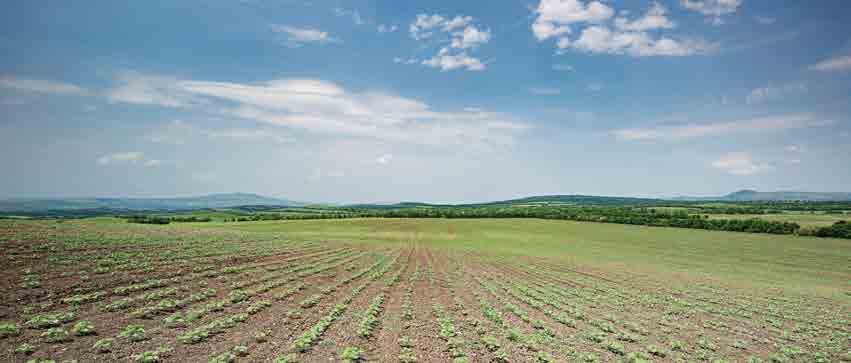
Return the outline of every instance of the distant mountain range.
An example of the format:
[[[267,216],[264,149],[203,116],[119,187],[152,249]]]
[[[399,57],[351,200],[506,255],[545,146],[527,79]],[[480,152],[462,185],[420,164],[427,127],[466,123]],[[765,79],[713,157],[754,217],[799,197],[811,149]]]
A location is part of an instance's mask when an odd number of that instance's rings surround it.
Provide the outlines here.
[[[246,193],[229,193],[227,194],[216,194],[193,197],[163,198],[17,198],[0,200],[0,212],[9,213],[26,213],[48,211],[65,211],[101,209],[119,211],[167,211],[233,207],[242,206],[301,206],[303,203]]]
[[[745,189],[722,196],[712,197],[677,197],[671,200],[686,201],[781,201],[851,201],[851,193],[839,192],[808,192],[790,191],[762,192]]]
[[[272,207],[297,207],[307,205],[304,203],[246,193],[229,193],[190,197],[168,198],[22,198],[0,199],[0,214],[11,215],[19,214],[24,215],[101,215],[105,213],[114,213],[152,211],[179,211],[217,208],[254,207],[265,209]],[[677,201],[684,202],[718,201],[723,202],[778,201],[809,201],[813,202],[836,201],[851,201],[851,193],[809,192],[784,191],[774,192],[761,192],[753,190],[741,190],[727,195],[714,197],[693,197],[685,196],[663,199],[577,195],[554,195],[536,196],[492,202],[461,204],[435,204],[416,202],[403,202],[392,204],[363,204],[349,205],[345,207],[370,208],[455,207],[465,207],[538,204],[607,205],[662,205]]]

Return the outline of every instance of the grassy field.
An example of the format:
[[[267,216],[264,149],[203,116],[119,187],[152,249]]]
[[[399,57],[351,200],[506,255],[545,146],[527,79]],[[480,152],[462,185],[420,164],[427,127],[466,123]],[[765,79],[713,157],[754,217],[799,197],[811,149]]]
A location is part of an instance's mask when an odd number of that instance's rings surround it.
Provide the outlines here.
[[[707,277],[742,284],[753,284],[832,295],[846,293],[851,272],[851,241],[845,240],[680,229],[531,219],[492,220],[442,219],[351,219],[341,220],[270,221],[205,226],[255,232],[284,232],[290,238],[303,240],[356,241],[375,244],[401,244],[413,242],[431,247],[466,250],[478,253],[546,257],[591,267],[605,266],[645,273],[691,275],[697,278]]]
[[[5,267],[0,282],[0,341],[0,361],[55,360],[173,362],[296,361],[467,362],[724,361],[825,362],[851,359],[849,335],[851,240],[841,240],[530,219],[359,219],[141,225],[107,217],[81,220],[0,220],[0,261]]]

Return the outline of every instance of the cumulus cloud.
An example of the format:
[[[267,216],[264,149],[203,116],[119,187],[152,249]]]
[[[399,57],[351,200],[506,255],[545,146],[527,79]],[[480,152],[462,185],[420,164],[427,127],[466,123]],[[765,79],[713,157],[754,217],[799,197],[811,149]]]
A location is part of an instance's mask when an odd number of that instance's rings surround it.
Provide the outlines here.
[[[826,72],[851,71],[851,55],[845,55],[832,58],[821,61],[809,67],[810,70]]]
[[[324,133],[374,138],[383,140],[430,145],[461,145],[502,146],[511,145],[516,136],[528,128],[527,124],[513,120],[507,115],[476,109],[446,112],[432,110],[430,106],[420,101],[382,92],[368,91],[352,92],[332,82],[316,79],[281,79],[255,83],[218,82],[193,80],[176,80],[164,89],[198,98],[209,104],[196,110],[263,123]],[[258,132],[209,133],[215,137],[262,137]],[[194,103],[185,103],[184,107],[194,107]],[[444,67],[461,67],[445,63]]]
[[[610,6],[598,1],[585,2],[580,0],[541,0],[535,12],[536,18],[532,25],[532,31],[537,40],[542,41],[552,38],[556,39],[555,45],[560,55],[570,49],[593,54],[627,55],[636,57],[655,56],[685,56],[711,53],[718,49],[717,45],[698,39],[688,39],[654,34],[660,30],[676,28],[676,23],[668,17],[668,10],[658,2],[653,2],[644,14],[634,19],[628,19],[624,11],[609,24],[616,11]],[[570,38],[572,25],[585,26],[574,40]]]
[[[306,28],[302,28],[286,25],[271,25],[272,31],[283,34],[285,37],[285,42],[284,44],[290,47],[300,47],[309,43],[323,44],[332,43],[338,43],[342,41],[333,37],[327,32],[316,29]]]
[[[620,140],[635,141],[685,139],[736,133],[794,129],[829,126],[835,123],[834,121],[821,119],[811,114],[785,114],[783,115],[771,116],[746,120],[700,124],[691,124],[680,126],[675,126],[647,128],[620,129],[611,133]]]
[[[480,30],[473,26],[467,26],[464,30],[453,34],[451,45],[454,48],[464,49],[473,48],[486,43],[490,40],[491,35],[489,30]]]
[[[485,65],[480,59],[470,56],[463,52],[456,54],[450,54],[449,48],[441,48],[437,55],[423,61],[422,64],[434,68],[438,68],[442,71],[448,71],[458,69],[464,69],[472,71],[481,71],[485,69]]]
[[[478,48],[478,47],[489,42],[491,38],[490,30],[481,28],[473,24],[474,20],[471,16],[460,15],[453,17],[449,17],[436,14],[418,14],[415,19],[409,26],[409,32],[411,37],[417,40],[422,40],[432,38],[436,39],[436,43],[440,45],[438,52],[432,57],[422,60],[395,58],[394,62],[404,64],[412,64],[417,63],[444,71],[458,70],[481,71],[486,68],[485,62],[470,53]]]
[[[714,25],[720,25],[724,24],[723,16],[731,14],[736,12],[742,3],[742,0],[681,0],[680,5],[685,9],[697,12],[705,16],[706,17],[706,21]]]
[[[73,84],[66,83],[48,80],[29,79],[10,77],[2,77],[0,80],[0,87],[10,89],[21,91],[39,93],[66,95],[83,95],[89,93],[85,89]]]
[[[721,156],[720,158],[712,162],[711,164],[714,168],[722,170],[733,175],[744,176],[751,175],[766,171],[773,169],[772,165],[765,163],[760,163],[755,161],[750,153],[744,152],[731,152]]]
[[[698,40],[677,40],[665,37],[655,38],[645,32],[623,31],[614,31],[604,26],[589,26],[583,30],[578,39],[572,42],[571,47],[584,52],[598,54],[606,54],[627,55],[639,57],[652,56],[685,56],[711,53],[717,49],[717,45],[711,44]]]
[[[756,104],[784,98],[785,96],[797,94],[805,93],[809,90],[806,85],[802,83],[792,83],[783,85],[762,87],[753,89],[747,96],[746,99],[746,104]]]
[[[631,21],[623,17],[617,17],[615,20],[615,25],[617,29],[625,31],[643,31],[657,29],[671,29],[677,25],[667,17],[668,10],[658,2],[654,2],[648,11],[641,17]]]

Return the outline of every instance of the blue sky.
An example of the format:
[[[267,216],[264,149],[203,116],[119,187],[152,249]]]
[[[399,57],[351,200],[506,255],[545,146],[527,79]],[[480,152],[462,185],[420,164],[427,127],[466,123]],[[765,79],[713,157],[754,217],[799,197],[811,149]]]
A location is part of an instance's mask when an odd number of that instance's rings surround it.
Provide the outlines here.
[[[744,188],[768,190],[848,191],[851,177],[851,10],[844,1],[786,2],[745,0],[588,1],[572,0],[399,2],[395,1],[235,1],[56,2],[8,0],[0,17],[0,197],[100,196],[176,196],[239,191],[317,202],[478,201],[551,193],[646,196],[716,195]]]

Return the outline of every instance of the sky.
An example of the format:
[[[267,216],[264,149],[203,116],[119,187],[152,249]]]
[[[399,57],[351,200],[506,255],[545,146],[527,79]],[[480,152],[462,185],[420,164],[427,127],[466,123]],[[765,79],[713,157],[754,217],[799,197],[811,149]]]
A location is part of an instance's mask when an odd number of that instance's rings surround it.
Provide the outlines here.
[[[821,191],[851,191],[851,11],[846,0],[796,1],[714,0],[338,1],[205,0],[161,1],[10,1],[4,2],[0,26],[0,197],[141,197],[246,192],[309,202],[475,202],[544,194],[581,194],[656,197],[725,194],[739,189]]]

